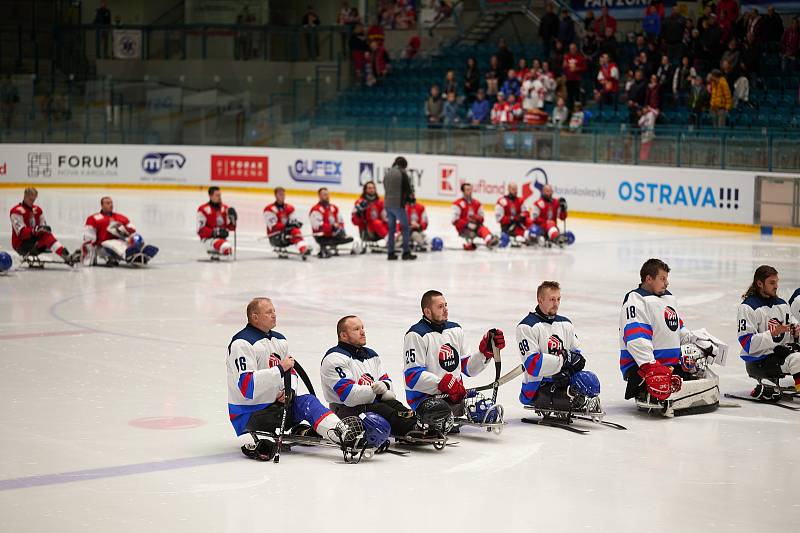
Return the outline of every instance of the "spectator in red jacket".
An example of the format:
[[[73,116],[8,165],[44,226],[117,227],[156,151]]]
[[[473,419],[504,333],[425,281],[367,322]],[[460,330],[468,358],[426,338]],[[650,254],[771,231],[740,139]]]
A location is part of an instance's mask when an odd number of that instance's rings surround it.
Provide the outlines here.
[[[615,18],[609,14],[608,7],[604,5],[601,10],[601,16],[594,22],[594,29],[597,36],[607,36],[606,28],[610,28],[612,37],[616,33],[617,27],[617,22]]]
[[[645,102],[645,106],[649,106],[655,109],[660,109],[660,87],[658,82],[658,78],[656,74],[652,74],[646,90]]]
[[[473,188],[471,184],[466,182],[461,185],[462,197],[454,202],[452,208],[452,222],[460,236],[466,240],[464,244],[464,249],[469,251],[477,249],[472,239],[479,238],[483,239],[487,247],[492,248],[497,245],[498,241],[497,237],[492,234],[484,224],[484,214],[482,206],[480,202],[472,197]]]
[[[614,110],[617,111],[617,96],[619,91],[620,75],[617,65],[612,61],[607,53],[600,55],[597,79],[597,98],[601,109],[606,105],[613,106]]]
[[[717,21],[722,33],[721,42],[727,42],[732,35],[733,28],[739,16],[740,5],[736,0],[720,0],[717,4]]]
[[[786,29],[781,40],[780,51],[782,59],[782,67],[783,71],[787,71],[796,65],[798,57],[798,51],[800,48],[800,19],[794,17],[789,28]]]
[[[568,53],[564,56],[562,65],[564,76],[566,77],[567,99],[567,107],[572,109],[576,100],[580,100],[580,94],[581,82],[583,74],[587,69],[586,59],[584,55],[580,53],[576,44],[570,44]]]

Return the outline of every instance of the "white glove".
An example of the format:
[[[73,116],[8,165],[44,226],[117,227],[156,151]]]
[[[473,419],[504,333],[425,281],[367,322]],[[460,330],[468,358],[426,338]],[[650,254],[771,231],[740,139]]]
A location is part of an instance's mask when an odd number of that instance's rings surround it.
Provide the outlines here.
[[[372,392],[377,396],[381,396],[388,391],[388,386],[382,381],[374,381],[371,386]]]
[[[381,401],[385,401],[384,402],[393,400],[397,399],[394,393],[391,389],[387,389],[387,391],[381,395]]]

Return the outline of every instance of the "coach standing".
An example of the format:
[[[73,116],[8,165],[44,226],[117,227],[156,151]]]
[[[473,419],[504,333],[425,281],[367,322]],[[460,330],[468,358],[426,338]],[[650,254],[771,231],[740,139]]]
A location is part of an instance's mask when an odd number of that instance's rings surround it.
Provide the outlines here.
[[[414,195],[414,191],[406,170],[408,164],[405,158],[401,156],[396,158],[391,169],[384,175],[384,185],[385,189],[384,206],[387,213],[389,230],[387,240],[388,260],[396,260],[395,247],[395,237],[397,221],[400,225],[402,233],[403,260],[414,260],[417,256],[410,252],[410,232],[405,206]]]

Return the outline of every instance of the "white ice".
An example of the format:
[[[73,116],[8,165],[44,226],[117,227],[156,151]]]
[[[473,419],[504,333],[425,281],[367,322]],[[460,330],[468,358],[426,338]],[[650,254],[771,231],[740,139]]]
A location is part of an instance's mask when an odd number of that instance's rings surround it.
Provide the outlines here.
[[[261,210],[270,199],[264,194],[224,194],[241,215],[238,262],[209,264],[194,233],[196,206],[205,201],[205,192],[142,192],[111,190],[118,211],[128,215],[147,239],[162,251],[148,269],[47,267],[44,271],[20,270],[0,278],[0,403],[0,532],[374,531],[379,533],[418,531],[744,531],[794,531],[800,519],[797,491],[800,413],[749,403],[708,414],[671,419],[637,413],[633,404],[622,399],[624,386],[618,371],[618,314],[623,294],[636,286],[640,264],[653,255],[672,265],[671,286],[688,327],[704,327],[732,345],[729,365],[719,370],[723,392],[745,393],[752,385],[736,352],[735,310],[756,266],[765,262],[779,268],[784,298],[800,285],[800,240],[729,232],[576,219],[569,222],[578,242],[566,250],[448,251],[423,255],[416,263],[387,262],[381,254],[300,262],[275,258],[264,243]],[[254,295],[274,298],[278,312],[278,329],[288,337],[291,352],[309,371],[319,390],[318,361],[335,341],[335,321],[344,314],[358,314],[366,321],[368,344],[379,352],[394,382],[402,385],[402,338],[408,327],[419,319],[419,296],[430,287],[445,292],[451,319],[463,324],[471,347],[489,327],[501,327],[510,341],[502,356],[506,371],[520,362],[513,341],[515,324],[535,305],[534,286],[549,278],[563,283],[561,312],[575,322],[591,369],[600,376],[608,419],[628,426],[628,432],[590,425],[590,435],[520,424],[519,379],[499,390],[509,423],[500,437],[468,428],[446,450],[413,449],[407,457],[381,455],[359,465],[345,465],[335,450],[312,448],[287,452],[279,465],[244,459],[227,416],[224,359],[229,338],[245,324],[245,305]],[[39,200],[56,235],[71,249],[79,245],[83,222],[107,191],[42,189]],[[432,235],[444,236],[449,247],[459,246],[449,225],[449,209],[431,207]],[[186,417],[200,421],[182,428],[177,418],[165,429],[144,429],[130,422],[151,417]],[[0,206],[5,214],[21,198],[18,191],[2,190]],[[0,232],[0,247],[10,250],[10,230],[7,221]],[[491,382],[491,370],[468,381],[468,386]],[[289,198],[306,214],[312,198]],[[338,200],[348,215],[352,200]]]

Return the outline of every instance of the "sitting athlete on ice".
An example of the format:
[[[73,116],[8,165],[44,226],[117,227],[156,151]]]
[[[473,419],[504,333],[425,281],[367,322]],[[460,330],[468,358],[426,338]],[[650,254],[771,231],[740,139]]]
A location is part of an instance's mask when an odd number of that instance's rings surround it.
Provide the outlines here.
[[[222,256],[232,256],[233,248],[227,239],[231,231],[236,231],[237,214],[234,208],[222,203],[220,187],[212,186],[208,190],[209,201],[198,208],[197,213],[197,232],[211,259],[218,259]]]
[[[82,264],[86,266],[93,266],[97,264],[97,259],[101,258],[105,260],[107,266],[117,266],[121,261],[133,265],[146,265],[158,252],[158,248],[151,245],[146,245],[142,237],[127,217],[114,211],[113,199],[107,196],[100,199],[100,211],[88,217],[85,224],[81,257]]]
[[[797,288],[789,299],[789,304],[792,315],[796,321],[800,322],[800,288]]]
[[[687,329],[678,311],[675,297],[667,290],[670,267],[660,259],[648,259],[640,269],[641,285],[625,295],[620,316],[620,369],[627,384],[625,399],[636,398],[639,408],[650,409],[664,407],[663,414],[668,416],[713,410],[719,405],[718,377],[707,367],[718,357],[718,363],[723,364],[727,351],[726,345],[703,329],[692,331]]]
[[[74,264],[74,259],[67,250],[55,237],[45,219],[42,209],[35,203],[39,193],[35,188],[29,187],[24,190],[23,201],[10,209],[10,217],[12,229],[12,248],[24,258],[37,256],[44,252],[52,252],[70,266]]]
[[[231,338],[226,359],[229,418],[238,436],[254,431],[275,433],[281,424],[285,396],[284,385],[284,374],[291,371],[293,391],[297,389],[297,376],[293,368],[295,361],[289,353],[287,339],[272,328],[276,326],[276,309],[269,298],[255,298],[247,306],[247,325]],[[339,418],[311,394],[294,395],[285,426],[294,432],[307,435],[317,435],[340,444]],[[259,440],[259,450],[243,446],[241,451],[250,457],[268,460],[274,451],[273,444],[266,440]]]
[[[553,190],[552,186],[548,184],[543,187],[541,197],[537,200],[533,202],[530,214],[532,225],[532,229],[536,235],[539,244],[543,244],[548,241],[558,244],[566,243],[566,235],[561,235],[557,225],[557,220],[566,220],[568,215],[567,210],[567,204],[565,198],[560,198],[556,199],[553,195]]]
[[[599,401],[595,400],[599,393],[599,381],[593,373],[583,370],[585,363],[573,323],[567,318],[558,314],[561,299],[560,284],[554,281],[544,281],[537,289],[537,306],[516,327],[516,339],[525,371],[519,399],[523,405],[554,411],[601,413]]]
[[[388,234],[388,229],[383,200],[378,196],[376,186],[373,181],[368,181],[363,185],[362,194],[355,202],[351,215],[351,221],[359,230],[362,240],[368,242],[375,242],[385,238]]]
[[[472,241],[476,238],[483,239],[487,247],[492,248],[498,244],[498,238],[489,231],[484,224],[484,213],[483,208],[480,202],[472,197],[473,187],[470,183],[463,183],[461,186],[463,197],[455,201],[452,206],[452,223],[455,227],[460,237],[464,238],[466,241],[463,246],[465,250],[475,250],[477,245]]]
[[[743,301],[739,306],[737,316],[737,333],[739,342],[742,348],[741,357],[745,362],[747,374],[760,382],[751,393],[752,397],[768,401],[781,400],[782,392],[777,386],[781,376],[790,375],[794,378],[794,390],[800,393],[800,328],[797,318],[793,316],[789,304],[778,296],[779,279],[777,269],[768,265],[762,265],[756,269],[752,283],[743,296]],[[775,385],[763,384],[762,380],[770,381]],[[797,291],[793,297],[797,299]]]
[[[526,239],[531,222],[530,215],[523,203],[522,198],[517,195],[518,188],[516,183],[508,183],[508,194],[499,198],[495,207],[495,217],[503,233],[513,240],[518,242]]]
[[[338,206],[330,202],[330,194],[327,188],[323,187],[318,190],[318,203],[311,208],[309,215],[313,234],[316,241],[320,246],[319,257],[324,258],[330,257],[331,254],[330,249],[340,245],[352,242],[353,238],[346,235],[344,228],[344,222],[339,210]]]
[[[408,330],[404,339],[406,398],[412,408],[419,413],[427,400],[434,396],[443,394],[455,417],[477,415],[483,422],[485,413],[493,411],[489,400],[484,400],[477,413],[465,412],[465,402],[466,393],[462,376],[476,376],[492,363],[494,358],[492,342],[498,350],[505,346],[503,332],[499,329],[488,330],[480,342],[477,353],[469,353],[465,345],[463,330],[459,324],[448,321],[448,308],[446,299],[441,292],[430,290],[423,294],[421,301],[422,319]],[[474,422],[479,419],[469,419]]]
[[[302,224],[297,217],[295,207],[285,202],[286,193],[284,187],[275,187],[275,201],[264,208],[263,214],[270,243],[275,248],[283,249],[295,245],[300,255],[304,256],[309,254],[310,250],[303,238],[301,230]]]
[[[329,403],[332,411],[342,419],[351,416],[357,416],[363,413],[376,413],[389,422],[392,433],[397,436],[406,435],[416,427],[416,417],[413,411],[398,401],[392,387],[392,381],[382,368],[380,357],[376,352],[366,346],[366,335],[363,321],[358,316],[350,315],[340,319],[337,324],[338,344],[327,351],[321,362],[321,380],[323,387],[325,400]]]
[[[418,202],[413,194],[409,199],[405,206],[406,213],[409,225],[409,230],[411,245],[414,250],[419,251],[427,251],[429,246],[428,240],[426,232],[429,222],[425,206]],[[400,231],[398,223],[397,231]]]

